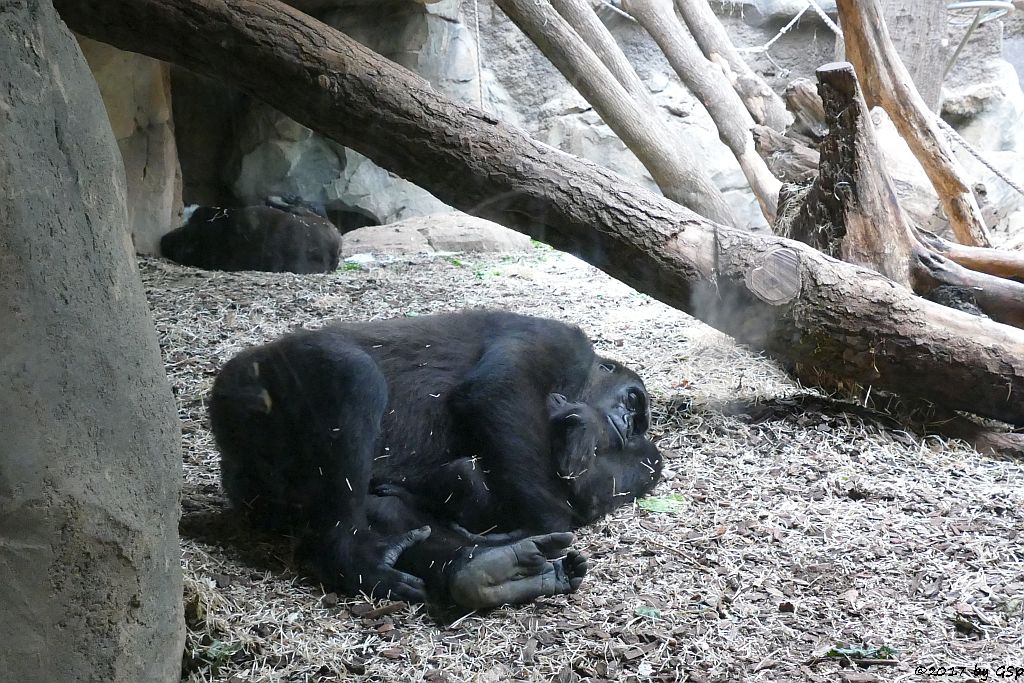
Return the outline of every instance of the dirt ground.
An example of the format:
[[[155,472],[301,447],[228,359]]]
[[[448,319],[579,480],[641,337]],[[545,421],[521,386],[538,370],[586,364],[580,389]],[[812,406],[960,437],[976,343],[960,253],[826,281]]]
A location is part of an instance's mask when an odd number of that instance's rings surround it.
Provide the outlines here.
[[[189,637],[186,666],[188,681],[798,681],[1014,680],[1011,666],[1024,667],[1024,467],[1021,462],[980,455],[962,445],[912,435],[884,415],[839,404],[795,384],[773,363],[738,347],[730,339],[564,255],[541,248],[523,256],[406,258],[371,268],[348,266],[327,276],[205,273],[150,259],[140,264],[182,419],[185,482],[181,526]],[[581,325],[602,353],[626,362],[644,376],[655,403],[654,435],[667,458],[668,474],[653,494],[656,511],[632,505],[578,534],[577,546],[591,558],[591,572],[578,593],[441,622],[419,607],[325,594],[292,563],[290,540],[255,534],[234,522],[219,486],[218,457],[208,429],[205,399],[216,370],[235,352],[300,325],[316,326],[331,318],[366,320],[483,306],[547,316]],[[870,660],[859,669],[848,657]]]

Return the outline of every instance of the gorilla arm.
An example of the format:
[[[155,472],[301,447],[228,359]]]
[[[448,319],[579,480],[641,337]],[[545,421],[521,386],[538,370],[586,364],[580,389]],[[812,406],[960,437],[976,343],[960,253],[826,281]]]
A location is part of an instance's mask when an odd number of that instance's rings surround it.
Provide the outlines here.
[[[488,470],[493,489],[506,513],[504,529],[522,528],[531,533],[546,533],[570,530],[575,527],[573,510],[567,501],[565,488],[552,465],[547,396],[555,390],[568,392],[561,384],[574,384],[568,388],[578,391],[585,381],[593,356],[589,343],[562,345],[563,339],[503,334],[488,345],[478,362],[452,394],[452,410],[466,431],[472,454],[479,455]]]

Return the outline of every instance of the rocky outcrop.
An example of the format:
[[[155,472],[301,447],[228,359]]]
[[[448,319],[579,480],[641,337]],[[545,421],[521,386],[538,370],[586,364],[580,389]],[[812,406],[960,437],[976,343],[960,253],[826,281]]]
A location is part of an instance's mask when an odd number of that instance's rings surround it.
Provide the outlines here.
[[[184,633],[180,556],[177,528],[181,468],[179,424],[132,252],[127,223],[125,182],[120,157],[96,87],[74,38],[57,17],[49,0],[18,0],[0,9],[0,244],[0,527],[0,643],[0,680],[24,683],[102,681],[111,683],[178,682]]]
[[[122,158],[127,182],[129,224],[136,253],[157,254],[160,237],[174,226],[181,209],[181,175],[176,147],[172,114],[169,69],[167,65],[147,57],[122,51],[80,36],[79,42],[99,87]]]
[[[527,236],[492,222],[459,212],[448,212],[411,218],[391,224],[364,228],[347,233],[342,239],[342,255],[347,258],[359,254],[383,254],[392,255],[439,252],[472,252],[511,253],[527,251],[532,248],[531,241]]]

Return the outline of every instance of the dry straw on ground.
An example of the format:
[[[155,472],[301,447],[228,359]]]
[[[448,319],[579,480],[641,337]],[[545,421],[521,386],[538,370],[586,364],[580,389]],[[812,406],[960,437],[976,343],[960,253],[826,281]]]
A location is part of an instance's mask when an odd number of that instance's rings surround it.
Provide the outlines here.
[[[141,265],[183,424],[185,477],[181,528],[189,624],[188,678],[192,681],[500,681],[504,680],[809,681],[855,680],[850,663],[824,654],[839,644],[893,647],[896,660],[862,669],[882,681],[971,680],[971,675],[932,679],[915,671],[920,666],[975,666],[992,671],[1004,664],[1024,665],[1024,510],[1024,467],[1018,462],[986,457],[957,444],[915,437],[864,411],[845,411],[800,389],[773,365],[692,319],[637,293],[568,257],[541,250],[518,257],[444,257],[401,259],[382,267],[345,269],[328,276],[205,273],[150,260]],[[668,459],[669,475],[654,494],[681,500],[676,513],[627,508],[578,534],[578,546],[591,557],[591,573],[579,593],[441,623],[419,608],[323,594],[293,563],[289,541],[250,532],[227,515],[204,403],[214,373],[234,352],[300,325],[315,326],[330,318],[365,320],[481,306],[504,308],[578,323],[591,335],[600,351],[630,364],[645,378],[657,405],[654,432]]]

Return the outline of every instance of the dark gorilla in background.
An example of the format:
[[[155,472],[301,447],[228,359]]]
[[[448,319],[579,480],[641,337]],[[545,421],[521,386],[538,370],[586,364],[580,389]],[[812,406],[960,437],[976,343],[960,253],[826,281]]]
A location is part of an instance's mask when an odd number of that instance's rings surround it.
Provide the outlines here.
[[[184,225],[166,234],[161,240],[161,255],[180,264],[211,270],[237,271],[248,270],[305,274],[332,272],[339,266],[342,237],[320,207],[290,196],[269,198],[265,204],[239,208],[197,207],[188,216]]]
[[[631,370],[595,355],[589,340],[578,328],[555,321],[496,311],[469,312],[364,323],[336,323],[314,331],[303,330],[243,352],[228,362],[217,377],[210,400],[211,425],[222,455],[223,484],[232,503],[264,528],[300,530],[324,585],[351,593],[362,590],[419,602],[429,597],[469,608],[483,608],[577,590],[586,571],[586,559],[568,548],[574,538],[567,532],[647,493],[660,478],[661,456],[646,436],[650,402],[642,381]]]

